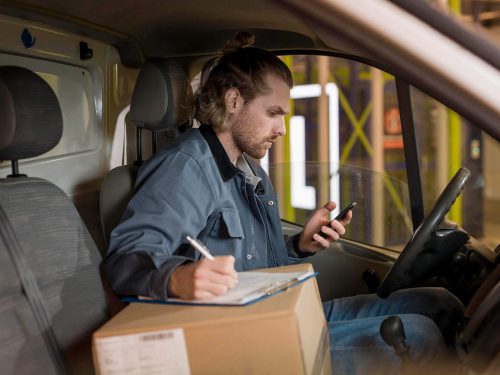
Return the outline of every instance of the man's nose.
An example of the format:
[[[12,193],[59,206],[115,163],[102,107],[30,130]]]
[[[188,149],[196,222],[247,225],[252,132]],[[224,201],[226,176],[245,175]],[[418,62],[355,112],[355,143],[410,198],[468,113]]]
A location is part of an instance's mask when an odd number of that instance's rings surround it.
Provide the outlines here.
[[[285,118],[283,117],[279,120],[278,124],[275,129],[274,133],[278,136],[285,136],[286,132],[286,129]]]

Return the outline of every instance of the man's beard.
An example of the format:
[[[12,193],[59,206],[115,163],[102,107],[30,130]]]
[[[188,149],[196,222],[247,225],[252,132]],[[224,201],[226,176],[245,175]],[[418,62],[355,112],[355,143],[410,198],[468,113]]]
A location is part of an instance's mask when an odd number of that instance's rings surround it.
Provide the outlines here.
[[[247,154],[254,159],[260,159],[264,157],[268,148],[264,147],[263,143],[267,141],[271,142],[275,139],[257,138],[255,129],[258,125],[252,122],[251,115],[250,117],[246,108],[238,115],[232,125],[232,135],[235,146],[242,152]]]

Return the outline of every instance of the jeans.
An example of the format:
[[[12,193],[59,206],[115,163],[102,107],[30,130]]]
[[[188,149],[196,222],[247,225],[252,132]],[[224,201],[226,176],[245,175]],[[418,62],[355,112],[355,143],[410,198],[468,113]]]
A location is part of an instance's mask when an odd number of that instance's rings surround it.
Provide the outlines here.
[[[323,306],[330,333],[330,348],[333,374],[382,374],[386,375],[400,373],[405,370],[401,358],[395,354],[394,349],[386,344],[380,336],[380,325],[387,316],[398,315],[402,320],[406,336],[406,342],[410,349],[411,365],[423,365],[430,366],[446,354],[446,342],[451,346],[457,325],[463,313],[464,306],[457,298],[442,288],[415,288],[395,292],[386,299],[380,299],[374,294],[369,294],[336,299],[324,303]]]

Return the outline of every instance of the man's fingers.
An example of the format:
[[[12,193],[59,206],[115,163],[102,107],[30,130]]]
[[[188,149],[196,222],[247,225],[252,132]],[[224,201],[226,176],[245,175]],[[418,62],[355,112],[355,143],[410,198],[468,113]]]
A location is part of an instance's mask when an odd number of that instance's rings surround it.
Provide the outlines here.
[[[188,299],[204,300],[208,300],[212,299],[216,297],[216,295],[215,295],[209,291],[202,289],[194,289],[193,295]]]
[[[200,262],[204,262],[203,266],[205,266],[212,271],[220,274],[230,276],[237,283],[237,273],[234,268],[235,257],[231,256],[216,256],[213,260],[209,260],[205,259]]]
[[[234,288],[237,282],[231,275],[222,274],[208,270],[203,270],[195,273],[195,286],[200,287],[209,284],[203,284],[205,281],[211,284],[222,285],[229,289]],[[196,284],[196,281],[203,281],[199,284]]]
[[[328,202],[320,208],[316,213],[322,217],[329,214],[332,211],[337,207],[336,203],[332,201]]]
[[[218,256],[211,260],[204,259],[204,260],[198,262],[197,267],[194,273],[194,278],[197,280],[205,280],[212,284],[219,284],[224,286],[227,288],[233,288],[237,282],[237,274],[234,268],[234,257],[230,256]],[[209,284],[201,284],[199,285],[195,285],[196,288],[208,285]],[[212,292],[217,293],[221,290],[217,288]]]
[[[344,225],[348,225],[350,222],[352,218],[353,212],[352,214],[352,210],[349,210],[343,219],[339,221]]]
[[[321,227],[321,232],[328,237],[333,241],[335,241],[339,239],[341,233],[339,233],[334,227],[333,229],[330,223],[330,225],[326,225]]]
[[[327,248],[330,244],[330,241],[316,233],[313,235],[313,239],[320,244],[323,248]]]
[[[341,221],[328,219],[330,212],[336,208],[337,204],[333,200],[323,205],[321,208],[317,209],[306,223],[303,232],[301,233],[298,246],[300,250],[304,251],[315,252],[320,250],[320,246],[324,248],[328,247],[333,242],[338,240],[346,231],[344,226],[350,223],[352,216],[352,212],[350,209]]]
[[[330,223],[330,226],[334,232],[335,231],[337,234],[341,235],[345,234],[345,229],[341,222],[340,222],[336,220],[332,220]]]
[[[225,294],[229,290],[229,286],[223,283],[215,282],[208,279],[195,279],[194,284],[194,299],[207,299],[216,297]]]

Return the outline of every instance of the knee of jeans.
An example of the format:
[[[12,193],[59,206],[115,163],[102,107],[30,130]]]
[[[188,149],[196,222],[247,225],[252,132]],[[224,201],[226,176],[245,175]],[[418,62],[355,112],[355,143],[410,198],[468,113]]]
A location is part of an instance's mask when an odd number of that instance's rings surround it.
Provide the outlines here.
[[[446,347],[445,342],[440,330],[433,320],[425,316],[414,314],[403,314],[405,315],[400,315],[404,328],[406,336],[406,341],[410,348],[410,354],[413,359],[430,359],[444,352]]]
[[[440,303],[444,306],[445,306],[450,310],[460,311],[463,312],[464,310],[464,306],[462,302],[454,295],[450,292],[444,288],[433,288],[435,293],[436,293]]]
[[[453,294],[444,288],[440,287],[428,287],[419,289],[417,294],[419,306],[425,308],[420,312],[416,312],[425,315],[432,316],[434,320],[444,315],[458,315],[462,314],[465,308],[461,301]]]

